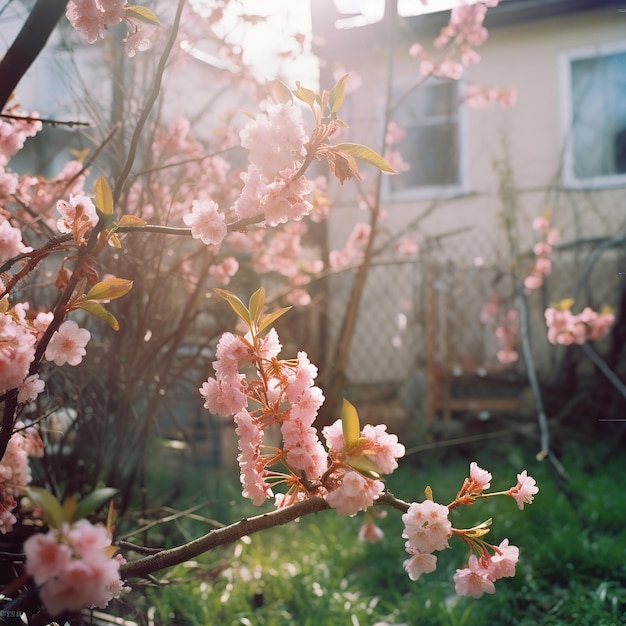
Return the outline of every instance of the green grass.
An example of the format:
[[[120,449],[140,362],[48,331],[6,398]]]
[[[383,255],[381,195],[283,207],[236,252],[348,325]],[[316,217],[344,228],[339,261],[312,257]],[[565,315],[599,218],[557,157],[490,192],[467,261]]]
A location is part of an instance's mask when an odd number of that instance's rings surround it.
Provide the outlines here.
[[[362,518],[341,518],[330,510],[260,534],[200,558],[197,562],[170,570],[164,578],[183,582],[134,592],[133,604],[139,611],[154,614],[154,624],[181,625],[350,625],[370,626],[379,622],[422,626],[563,625],[613,626],[626,623],[626,493],[623,488],[626,458],[603,458],[601,450],[570,449],[562,460],[570,475],[570,499],[556,487],[547,465],[534,460],[532,451],[517,448],[483,450],[475,460],[493,473],[492,489],[505,489],[514,484],[516,472],[525,468],[537,479],[540,489],[533,504],[519,511],[511,498],[496,498],[471,506],[453,518],[453,526],[469,526],[494,517],[489,540],[497,544],[504,536],[521,549],[516,576],[496,582],[496,594],[478,599],[456,597],[452,577],[456,568],[464,566],[468,554],[460,541],[451,540],[452,549],[439,553],[437,571],[412,582],[401,567],[405,558],[399,513],[393,510],[380,524],[386,535],[378,544],[364,544],[356,537]],[[422,501],[424,487],[430,483],[436,500],[448,503],[453,497],[467,471],[468,460],[434,454],[420,457],[420,466],[411,465],[411,458],[388,480],[389,488],[401,498]],[[198,497],[199,484],[216,482],[221,492],[215,503],[223,514],[226,501],[230,519],[260,511],[236,497],[237,481],[197,477],[185,483],[189,498]],[[186,520],[178,524],[169,539],[173,542],[208,530],[200,521]]]

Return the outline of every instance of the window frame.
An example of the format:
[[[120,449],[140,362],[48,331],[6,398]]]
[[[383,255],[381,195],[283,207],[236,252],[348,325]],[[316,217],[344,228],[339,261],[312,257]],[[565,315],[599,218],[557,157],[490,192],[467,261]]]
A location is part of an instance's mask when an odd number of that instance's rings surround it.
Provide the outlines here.
[[[590,45],[564,51],[559,55],[559,66],[561,101],[561,113],[562,127],[561,131],[562,143],[562,154],[561,177],[564,187],[571,189],[605,189],[626,186],[626,173],[595,176],[580,178],[575,174],[574,135],[573,130],[574,118],[572,63],[579,60],[596,59],[609,56],[618,53],[626,53],[626,40]]]
[[[458,182],[448,185],[428,185],[411,187],[397,191],[392,190],[390,177],[384,176],[381,192],[383,202],[398,203],[418,200],[441,199],[454,197],[468,193],[468,184],[467,139],[468,135],[467,122],[467,115],[462,96],[465,84],[460,80],[433,78],[426,79],[425,87],[436,83],[447,82],[454,84],[457,103],[456,113],[458,154],[457,173]],[[394,92],[401,94],[415,84],[415,79],[402,78],[394,81]],[[394,144],[392,150],[401,144]],[[390,120],[394,120],[393,113]],[[418,86],[417,90],[423,88]]]

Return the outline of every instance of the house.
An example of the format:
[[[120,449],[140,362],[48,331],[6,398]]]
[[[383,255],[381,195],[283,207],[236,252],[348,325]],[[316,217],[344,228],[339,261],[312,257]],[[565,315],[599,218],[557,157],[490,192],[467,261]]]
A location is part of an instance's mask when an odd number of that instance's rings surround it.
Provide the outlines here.
[[[429,418],[446,404],[431,391],[444,381],[469,375],[510,381],[523,373],[522,364],[498,364],[495,330],[479,320],[485,303],[499,297],[504,303],[516,293],[512,275],[521,280],[532,264],[533,219],[549,211],[562,239],[551,258],[553,269],[542,288],[527,297],[531,311],[531,338],[540,374],[549,380],[559,366],[561,353],[547,345],[542,312],[549,302],[575,296],[580,306],[618,305],[624,252],[626,164],[626,14],[616,0],[504,0],[486,12],[487,40],[476,49],[481,61],[467,69],[458,81],[420,73],[420,57],[410,56],[411,46],[418,44],[435,58],[443,52],[431,45],[448,21],[449,11],[416,16],[407,13],[421,2],[387,1],[381,20],[348,28],[339,27],[368,21],[360,14],[345,15],[349,2],[318,0],[312,3],[314,31],[322,64],[322,86],[328,88],[340,71],[360,75],[363,84],[346,98],[343,115],[350,125],[346,138],[384,151],[385,113],[407,133],[396,146],[411,169],[382,179],[379,192],[385,219],[379,223],[376,248],[382,250],[368,277],[348,359],[347,378],[353,389],[367,390],[368,399],[378,387],[384,406],[398,392],[412,410],[421,401]],[[329,249],[340,248],[355,223],[369,221],[354,187],[333,184],[330,193],[335,200],[327,231]],[[353,281],[352,273],[337,274],[329,295],[330,341],[335,343]],[[517,99],[513,106],[468,106],[477,87],[516,89]],[[417,255],[403,258],[394,244],[409,237],[421,248]],[[487,416],[505,402],[456,404]],[[360,194],[377,193],[373,173],[369,172]]]

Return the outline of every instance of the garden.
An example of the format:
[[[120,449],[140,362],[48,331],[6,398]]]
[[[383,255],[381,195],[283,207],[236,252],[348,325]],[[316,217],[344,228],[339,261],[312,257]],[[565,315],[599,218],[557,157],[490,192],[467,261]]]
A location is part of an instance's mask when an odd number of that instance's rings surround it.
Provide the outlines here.
[[[516,182],[514,144],[499,137],[518,94],[511,86],[481,84],[479,67],[492,67],[487,38],[502,46],[501,28],[527,28],[526,8],[508,14],[496,0],[432,7],[415,16],[393,1],[361,31],[320,22],[320,6],[302,2],[264,7],[237,0],[128,3],[124,0],[10,0],[3,8],[7,46],[0,74],[0,624],[116,624],[120,626],[344,624],[356,626],[539,624],[616,625],[626,623],[626,512],[624,438],[625,248],[618,153],[607,172],[590,170],[595,182],[611,178],[606,190],[551,188],[540,196]],[[457,139],[498,118],[491,131],[501,150],[488,169],[495,192],[461,190]],[[372,45],[357,55],[372,75],[344,67],[365,32]],[[574,93],[590,70],[573,55],[570,70]],[[329,2],[334,11],[367,19],[347,2]],[[313,22],[300,22],[305,5]]]

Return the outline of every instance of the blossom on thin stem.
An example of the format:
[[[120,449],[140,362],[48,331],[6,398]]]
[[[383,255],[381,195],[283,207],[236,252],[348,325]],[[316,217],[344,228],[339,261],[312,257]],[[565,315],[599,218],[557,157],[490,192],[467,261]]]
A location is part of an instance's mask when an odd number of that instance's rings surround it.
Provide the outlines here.
[[[515,500],[520,510],[524,509],[524,504],[528,504],[532,503],[534,495],[538,492],[535,479],[529,476],[528,475],[526,470],[517,475],[517,484],[508,491],[508,492]]]

